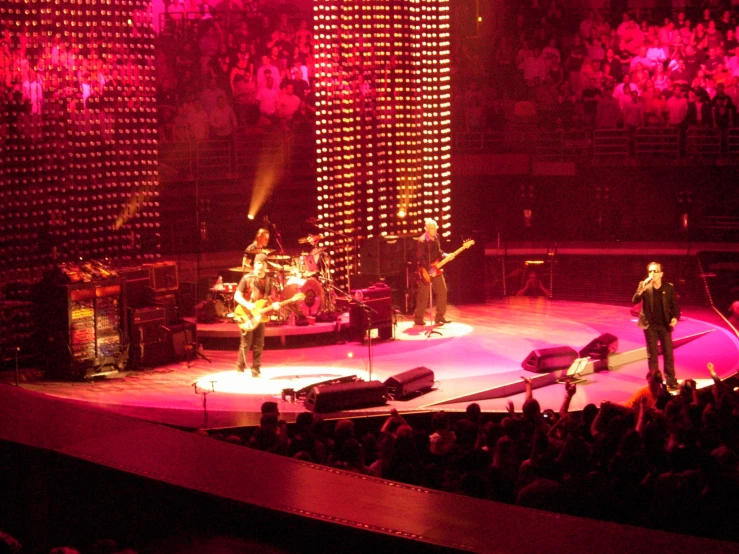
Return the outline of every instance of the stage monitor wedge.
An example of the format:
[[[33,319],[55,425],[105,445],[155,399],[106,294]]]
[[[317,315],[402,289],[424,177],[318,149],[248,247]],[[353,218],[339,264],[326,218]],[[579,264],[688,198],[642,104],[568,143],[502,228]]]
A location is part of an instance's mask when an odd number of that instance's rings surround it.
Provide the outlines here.
[[[428,392],[433,386],[435,380],[433,371],[423,366],[419,366],[396,375],[387,379],[385,382],[389,396],[396,400],[405,398],[418,393]]]
[[[384,405],[387,400],[387,390],[383,382],[376,381],[359,381],[352,383],[318,386],[313,387],[306,397],[304,405],[306,409],[318,413],[329,413],[366,407]]]
[[[543,348],[534,350],[523,360],[522,365],[523,369],[537,373],[546,373],[557,370],[569,368],[578,356],[578,352],[568,346],[560,346],[558,347]]]
[[[604,333],[597,337],[580,350],[579,355],[581,357],[588,357],[592,359],[602,360],[606,360],[610,354],[615,353],[618,349],[618,339],[615,335],[608,333]]]

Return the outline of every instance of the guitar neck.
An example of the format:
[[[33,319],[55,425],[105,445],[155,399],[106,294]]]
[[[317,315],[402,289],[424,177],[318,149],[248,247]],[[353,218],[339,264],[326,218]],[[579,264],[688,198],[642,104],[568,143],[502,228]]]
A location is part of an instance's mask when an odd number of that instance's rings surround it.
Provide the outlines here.
[[[436,264],[437,270],[447,263],[451,261],[459,254],[469,246],[463,245],[455,251],[453,253],[449,254],[443,259]]]
[[[305,297],[302,295],[296,295],[295,297],[282,301],[278,303],[278,307],[281,308],[289,304],[297,301]],[[271,303],[260,310],[257,310],[262,314],[271,310],[276,309]]]
[[[263,308],[255,310],[255,315],[260,315],[276,309],[272,304],[268,304],[263,307]],[[280,308],[290,302],[290,300],[286,301],[284,301],[277,304]]]

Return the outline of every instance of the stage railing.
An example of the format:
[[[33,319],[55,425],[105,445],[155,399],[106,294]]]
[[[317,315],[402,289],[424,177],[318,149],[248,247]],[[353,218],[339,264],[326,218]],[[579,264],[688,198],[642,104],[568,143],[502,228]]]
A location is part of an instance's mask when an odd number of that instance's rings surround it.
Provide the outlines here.
[[[598,129],[593,132],[581,131],[532,132],[526,131],[482,132],[457,132],[454,137],[454,152],[462,154],[527,154],[535,161],[567,161],[585,165],[654,164],[739,164],[739,128],[732,128],[722,134],[718,129],[689,128],[682,138],[678,128],[646,127],[637,129],[631,134],[625,129]],[[297,174],[312,173],[315,163],[315,155],[309,137],[295,137],[288,133],[266,133],[222,140],[209,140],[196,143],[178,142],[162,142],[159,146],[160,179],[163,183],[197,179],[204,180],[219,180],[248,175],[277,164],[284,170]]]
[[[739,163],[739,128],[731,128],[725,133],[726,137],[726,157],[728,162],[734,164]]]
[[[690,158],[701,159],[705,161],[716,160],[721,156],[721,136],[716,129],[692,128],[687,130],[686,135],[686,156]]]
[[[234,144],[232,140],[210,140],[206,141],[200,141],[196,146],[196,177],[200,180],[214,180],[226,178],[232,178],[235,176],[234,167]]]
[[[628,135],[624,129],[599,129],[594,131],[593,136],[593,160],[595,164],[612,165],[625,164],[629,157],[629,140]]]
[[[467,132],[457,133],[455,137],[455,150],[460,153],[525,153],[542,160],[557,161],[571,161],[586,157],[592,147],[592,139],[586,131],[551,131],[547,132],[529,131],[506,131],[504,132]]]
[[[599,129],[592,131],[559,131],[537,132],[527,131],[475,132],[457,132],[454,137],[454,152],[465,154],[528,154],[536,161],[565,161],[596,165],[612,165],[626,163],[640,165],[665,164],[702,164],[706,163],[739,164],[739,128],[733,128],[722,133],[717,129],[690,128],[682,133],[680,128],[666,127],[644,127],[630,131],[623,129]]]
[[[677,160],[680,155],[680,136],[679,129],[668,127],[645,127],[636,129],[634,137],[634,150],[635,156],[638,162],[650,164],[658,161],[663,162],[666,160]]]

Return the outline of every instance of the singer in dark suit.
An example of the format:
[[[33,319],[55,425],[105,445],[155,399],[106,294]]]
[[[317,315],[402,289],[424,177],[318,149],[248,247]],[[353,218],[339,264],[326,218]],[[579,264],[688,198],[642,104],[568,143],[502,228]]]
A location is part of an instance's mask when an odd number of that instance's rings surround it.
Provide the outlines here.
[[[672,337],[671,333],[677,324],[680,316],[680,312],[673,284],[662,281],[663,271],[660,263],[653,262],[648,265],[649,276],[638,284],[638,288],[632,299],[633,305],[642,301],[642,309],[639,316],[639,326],[644,330],[646,342],[649,371],[658,369],[659,344],[661,345],[664,359],[664,371],[668,389],[678,389],[678,383],[675,373]]]

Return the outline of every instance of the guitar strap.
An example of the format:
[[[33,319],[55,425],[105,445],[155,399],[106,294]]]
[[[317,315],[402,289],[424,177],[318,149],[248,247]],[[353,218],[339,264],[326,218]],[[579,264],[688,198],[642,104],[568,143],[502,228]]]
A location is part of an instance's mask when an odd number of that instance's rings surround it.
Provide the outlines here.
[[[425,241],[427,246],[427,256],[426,261],[428,265],[428,270],[430,274],[431,271],[431,266],[432,262],[431,255],[431,239],[430,241],[428,235],[425,235],[424,238]]]

